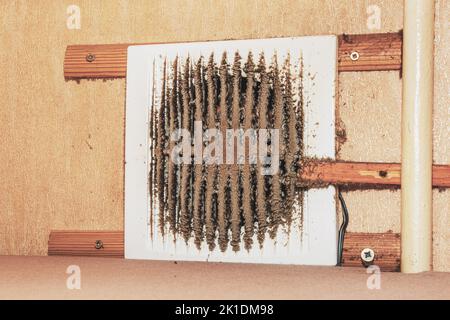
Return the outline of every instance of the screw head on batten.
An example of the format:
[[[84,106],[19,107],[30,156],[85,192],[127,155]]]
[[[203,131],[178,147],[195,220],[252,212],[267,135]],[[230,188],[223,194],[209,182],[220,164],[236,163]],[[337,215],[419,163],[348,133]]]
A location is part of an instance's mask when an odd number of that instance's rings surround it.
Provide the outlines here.
[[[356,61],[358,60],[360,56],[358,52],[356,51],[354,51],[350,53],[350,58],[352,61]]]
[[[94,61],[95,61],[96,57],[94,54],[90,53],[89,52],[86,56],[86,61],[90,63]]]

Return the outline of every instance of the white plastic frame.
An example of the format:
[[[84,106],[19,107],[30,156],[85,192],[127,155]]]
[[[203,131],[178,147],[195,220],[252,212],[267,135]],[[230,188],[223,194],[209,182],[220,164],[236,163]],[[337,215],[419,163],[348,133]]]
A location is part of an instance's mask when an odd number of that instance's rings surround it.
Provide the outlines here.
[[[150,209],[148,180],[150,150],[149,131],[149,109],[154,86],[159,89],[161,76],[161,64],[165,56],[170,61],[177,55],[183,57],[190,56],[194,62],[201,56],[208,57],[214,51],[216,59],[220,59],[224,50],[231,61],[237,49],[244,59],[251,50],[256,62],[261,51],[266,54],[266,62],[270,62],[269,58],[276,52],[280,66],[289,53],[293,69],[298,67],[301,55],[305,72],[303,78],[305,106],[305,122],[304,135],[306,156],[335,158],[335,95],[337,40],[335,36],[313,36],[306,37],[204,42],[177,44],[145,45],[128,47],[126,115],[125,163],[125,258],[131,259],[178,260],[265,263],[290,264],[336,265],[337,237],[335,191],[334,186],[323,189],[312,189],[304,193],[303,206],[303,232],[300,232],[298,210],[294,211],[294,221],[289,235],[281,228],[275,242],[267,236],[263,248],[260,249],[255,237],[253,248],[249,251],[242,249],[238,252],[233,252],[230,247],[224,254],[217,248],[210,253],[205,244],[199,252],[191,240],[187,246],[180,236],[175,242],[171,235],[164,238],[159,234],[157,224],[157,207]],[[154,214],[154,225],[150,225],[150,213]],[[150,231],[153,227],[153,239]]]

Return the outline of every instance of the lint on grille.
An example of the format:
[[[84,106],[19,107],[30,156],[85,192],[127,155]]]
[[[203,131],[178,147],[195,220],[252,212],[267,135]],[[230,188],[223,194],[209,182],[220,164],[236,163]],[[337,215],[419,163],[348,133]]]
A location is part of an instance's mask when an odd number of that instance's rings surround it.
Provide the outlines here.
[[[126,115],[125,194],[125,257],[136,259],[155,259],[336,265],[336,224],[335,191],[333,187],[304,189],[296,185],[303,158],[335,158],[335,129],[334,125],[336,62],[336,37],[332,36],[309,37],[132,46],[128,50]]]

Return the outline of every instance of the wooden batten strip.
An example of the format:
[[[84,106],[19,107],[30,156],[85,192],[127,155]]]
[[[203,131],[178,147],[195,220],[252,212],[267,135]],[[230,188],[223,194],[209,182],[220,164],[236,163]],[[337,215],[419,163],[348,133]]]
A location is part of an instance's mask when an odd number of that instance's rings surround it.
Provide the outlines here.
[[[79,256],[124,257],[124,237],[123,232],[119,231],[51,231],[48,243],[48,255]],[[102,242],[103,246],[97,250],[96,243],[99,239]]]
[[[76,256],[117,257],[124,258],[124,237],[122,231],[51,231],[48,243],[48,255],[67,256]],[[375,262],[383,271],[398,271],[400,263],[400,239],[399,234],[389,233],[347,233],[344,240],[343,261],[343,266],[349,266],[354,267],[363,266],[360,257],[361,251],[365,248],[372,248],[375,252]],[[101,240],[103,243],[103,249],[96,249],[95,244],[97,240]]]
[[[397,33],[383,33],[373,34],[351,35],[345,35],[339,36],[338,55],[338,67],[340,72],[359,71],[378,71],[401,70],[402,62],[402,32]],[[357,55],[358,59],[354,60]]]
[[[338,51],[338,71],[342,72],[351,71],[369,71],[392,70],[400,70],[402,61],[401,57],[402,37],[401,33],[383,33],[381,34],[342,35],[338,37],[339,46]],[[127,60],[127,50],[129,46],[138,44],[134,44],[74,45],[67,46],[64,63],[64,75],[66,79],[115,78],[122,78],[126,77]],[[353,52],[357,52],[359,56],[357,60],[352,60],[351,55]],[[160,44],[158,43],[141,43],[144,44]],[[95,59],[87,59],[88,55]]]
[[[307,186],[314,184],[321,185],[333,184],[334,185],[357,185],[370,187],[371,186],[400,186],[401,182],[401,165],[397,163],[380,163],[354,162],[310,161],[305,162],[299,174],[299,184]],[[450,165],[433,165],[432,174],[432,181],[433,187],[442,188],[446,188],[450,187]]]
[[[373,264],[379,266],[382,271],[400,271],[400,234],[391,232],[383,233],[356,233],[350,232],[345,234],[343,253],[343,258],[342,265],[345,267],[364,267],[361,258],[361,253],[363,249],[370,248],[374,251],[375,255]]]

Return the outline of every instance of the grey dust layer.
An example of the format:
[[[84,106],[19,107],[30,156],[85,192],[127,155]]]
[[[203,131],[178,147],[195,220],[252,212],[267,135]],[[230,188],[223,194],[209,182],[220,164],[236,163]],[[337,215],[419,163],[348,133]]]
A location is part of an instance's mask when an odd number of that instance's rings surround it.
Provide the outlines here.
[[[208,58],[201,58],[197,61],[177,58],[173,61],[164,61],[161,91],[156,93],[161,99],[152,98],[150,126],[151,152],[152,156],[150,168],[150,202],[158,208],[159,233],[170,232],[186,241],[193,237],[198,248],[206,244],[212,251],[216,245],[224,252],[230,244],[234,251],[240,250],[242,240],[245,249],[250,249],[253,244],[253,237],[255,233],[261,247],[267,234],[273,238],[281,225],[290,226],[294,202],[302,199],[301,190],[296,187],[296,179],[303,148],[302,140],[303,128],[302,61],[299,62],[298,74],[292,75],[289,56],[279,67],[276,56],[271,57],[271,62],[267,65],[263,54],[255,59],[250,53],[245,61],[236,51],[231,63],[224,52],[219,63],[215,62],[213,54]],[[180,127],[193,132],[194,121],[203,121],[203,130],[215,128],[223,132],[227,129],[279,129],[279,169],[277,175],[259,175],[262,164],[221,164],[207,165],[194,163],[194,154],[191,164],[175,164],[170,158],[170,152],[177,142],[169,140],[170,133]],[[297,95],[293,93],[294,76],[298,81]]]

